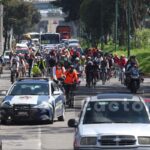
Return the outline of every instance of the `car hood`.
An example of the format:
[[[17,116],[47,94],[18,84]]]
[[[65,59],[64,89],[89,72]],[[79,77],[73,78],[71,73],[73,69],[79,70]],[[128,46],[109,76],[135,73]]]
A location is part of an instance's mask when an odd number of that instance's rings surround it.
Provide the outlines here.
[[[48,102],[50,100],[50,96],[41,96],[33,95],[35,96],[31,95],[21,95],[19,96],[7,96],[5,99],[5,101],[9,101],[9,102],[11,105],[16,104],[24,104],[37,105],[41,104],[43,101]]]
[[[97,124],[83,125],[79,125],[79,129],[81,136],[100,135],[129,135],[148,136],[150,135],[150,124],[137,124],[125,123],[123,124],[119,123],[115,123],[113,124]]]

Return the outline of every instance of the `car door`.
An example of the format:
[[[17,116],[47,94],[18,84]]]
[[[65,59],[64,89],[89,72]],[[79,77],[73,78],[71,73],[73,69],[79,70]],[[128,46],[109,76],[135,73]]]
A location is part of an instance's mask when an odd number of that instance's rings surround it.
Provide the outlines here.
[[[51,89],[52,95],[54,98],[55,113],[56,118],[57,116],[61,116],[63,108],[63,105],[62,92],[56,83],[52,82],[51,85]]]

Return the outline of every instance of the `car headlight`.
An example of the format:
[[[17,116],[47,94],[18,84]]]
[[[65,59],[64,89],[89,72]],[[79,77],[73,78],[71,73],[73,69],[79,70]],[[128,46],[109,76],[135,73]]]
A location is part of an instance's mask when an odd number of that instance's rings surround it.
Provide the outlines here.
[[[33,107],[34,108],[48,108],[49,106],[50,105],[46,102],[42,102],[42,103]]]
[[[97,137],[82,137],[80,141],[80,145],[96,145],[97,141]]]
[[[142,145],[150,145],[150,137],[138,137],[138,143]]]
[[[2,108],[10,108],[12,106],[9,101],[4,101],[1,105]]]

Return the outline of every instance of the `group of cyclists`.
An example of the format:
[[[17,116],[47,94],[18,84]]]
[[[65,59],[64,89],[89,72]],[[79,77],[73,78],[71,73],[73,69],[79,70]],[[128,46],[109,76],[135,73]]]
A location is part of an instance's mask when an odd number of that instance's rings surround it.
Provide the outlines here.
[[[80,84],[80,78],[86,78],[86,86],[89,87],[93,86],[94,87],[99,80],[102,80],[102,85],[113,76],[118,77],[121,82],[125,82],[125,72],[129,70],[133,64],[138,66],[138,63],[135,57],[132,56],[129,60],[122,54],[120,58],[117,54],[113,54],[105,53],[97,48],[87,48],[82,53],[81,48],[75,47],[77,48],[66,48],[52,49],[50,50],[46,48],[41,51],[33,51],[32,48],[29,48],[29,54],[25,54],[24,56],[20,54],[12,53],[10,57],[11,78],[11,82],[14,83],[14,78],[23,77],[49,77],[57,83],[60,82],[62,83],[67,97],[69,92],[72,87],[76,88],[76,85]],[[124,77],[120,74],[123,72],[124,73]]]

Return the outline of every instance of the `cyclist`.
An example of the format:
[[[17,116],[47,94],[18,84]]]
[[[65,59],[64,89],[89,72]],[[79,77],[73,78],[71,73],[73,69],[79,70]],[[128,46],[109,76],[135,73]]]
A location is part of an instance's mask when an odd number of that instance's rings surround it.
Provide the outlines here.
[[[118,65],[120,60],[118,55],[116,54],[114,54],[114,58],[113,56],[114,62],[117,66]]]
[[[84,77],[84,75],[85,71],[84,73],[85,69],[86,59],[84,55],[82,55],[81,58],[81,77]]]
[[[37,62],[36,58],[32,69],[32,73],[33,77],[39,77],[43,74],[42,73],[37,63]]]
[[[78,73],[81,73],[80,66],[80,58],[78,57],[77,56],[74,62],[74,67]]]
[[[42,58],[44,57],[39,56],[39,59],[37,63],[40,69],[43,76],[45,75],[46,63],[44,59]]]
[[[94,74],[93,66],[93,62],[92,61],[88,61],[86,67],[85,67],[86,81],[86,86],[89,86],[90,88],[90,85],[93,81],[94,76],[93,72]]]
[[[53,67],[53,80],[57,81],[58,80],[62,80],[64,78],[65,74],[65,70],[64,66],[61,66],[63,65],[59,62],[57,62],[56,66]]]
[[[19,64],[19,58],[16,53],[14,53],[11,58],[10,62],[11,74],[11,82],[13,83],[15,79],[13,78],[18,78]]]
[[[13,54],[10,61],[10,66],[11,68],[15,61],[18,65],[19,67],[19,58],[17,54],[15,53],[13,53]]]
[[[31,76],[31,72],[33,65],[35,57],[34,53],[32,51],[29,55],[29,56],[27,61],[29,66],[28,69],[28,76],[30,77]]]
[[[121,83],[124,79],[123,80],[125,71],[125,66],[127,62],[126,63],[126,59],[124,55],[121,55],[119,63],[119,71],[120,69],[119,74],[119,81],[121,81]]]
[[[94,79],[93,77],[94,81],[94,85],[96,85],[96,83],[99,78],[99,65],[97,60],[94,60],[93,63],[93,71]]]
[[[109,63],[106,56],[103,56],[103,60],[101,62],[100,67],[101,71],[101,75],[102,83],[104,84],[107,78],[107,72],[109,68]]]
[[[70,102],[69,97],[69,93],[73,91],[72,90],[76,87],[75,86],[78,80],[77,72],[75,71],[73,65],[70,65],[66,72],[65,73],[64,87],[65,89],[66,98],[68,105]]]
[[[53,75],[53,73],[52,69],[56,64],[57,61],[55,51],[53,50],[51,51],[50,51],[49,55],[49,59],[47,60],[48,62],[47,67],[50,67],[46,69],[49,69],[47,71],[49,75],[50,73],[50,77],[54,76]]]
[[[19,77],[24,77],[26,74],[26,65],[25,60],[23,56],[20,56],[19,65]]]

